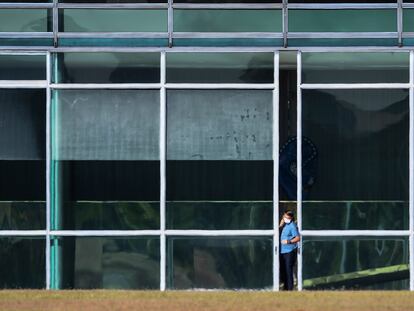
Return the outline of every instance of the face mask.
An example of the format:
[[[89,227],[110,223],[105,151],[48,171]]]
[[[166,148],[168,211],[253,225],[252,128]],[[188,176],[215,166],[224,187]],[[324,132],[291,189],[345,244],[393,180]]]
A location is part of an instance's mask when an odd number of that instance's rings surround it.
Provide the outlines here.
[[[283,219],[286,224],[287,224],[291,223],[291,219],[289,219],[285,217]]]

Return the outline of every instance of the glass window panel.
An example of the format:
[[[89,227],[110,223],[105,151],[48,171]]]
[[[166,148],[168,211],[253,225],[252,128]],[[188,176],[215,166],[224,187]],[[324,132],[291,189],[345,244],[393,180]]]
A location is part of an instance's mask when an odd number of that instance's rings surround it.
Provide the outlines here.
[[[160,53],[103,53],[95,52],[93,53],[61,53],[57,54],[56,65],[58,69],[55,79],[58,83],[143,83],[147,82],[152,83],[160,83]]]
[[[395,230],[408,229],[408,202],[404,201],[374,201],[370,202],[366,201],[307,201],[303,204],[307,207],[303,209],[303,227],[307,230],[318,230],[322,229],[339,230]]]
[[[167,117],[167,210],[170,228],[223,229],[234,229],[271,227],[272,195],[273,165],[272,160],[272,91],[240,90],[172,90],[167,93],[168,112]],[[221,208],[222,218],[212,212]]]
[[[312,148],[305,144],[302,155],[303,161],[302,173],[303,179],[303,207],[304,229],[312,228],[325,229],[344,229],[348,228],[363,229],[373,228],[378,229],[407,229],[408,197],[409,170],[408,163],[409,111],[408,90],[399,90],[303,90],[303,106],[302,125],[304,137],[313,144]],[[319,214],[312,213],[319,210]]]
[[[30,89],[0,89],[0,96],[0,146],[0,170],[3,174],[0,174],[0,230],[45,229],[45,202],[46,192],[45,185],[46,181],[45,176],[46,167],[45,161],[46,105],[46,91]]]
[[[114,10],[104,9],[65,9],[59,11],[59,20],[62,26],[61,31],[72,32],[167,32],[167,10],[149,9],[142,10],[138,9],[118,9]]]
[[[197,10],[187,10],[174,9],[174,31],[179,32],[282,32],[282,14],[281,10],[273,10],[269,9],[265,10],[236,10],[232,9],[222,10],[207,9]]]
[[[392,9],[371,9],[369,10],[289,10],[289,31],[292,32],[397,32],[397,11]]]
[[[61,90],[54,93],[53,118],[54,137],[53,162],[55,211],[54,218],[56,228],[74,229],[159,229],[159,90]]]
[[[228,288],[233,289],[258,289],[271,288],[273,284],[272,277],[272,256],[273,242],[271,238],[254,237],[236,238],[218,238],[214,237],[204,238],[188,237],[180,238],[168,238],[168,263],[167,265],[169,284],[170,289],[189,289],[193,288],[216,289],[224,289]]]
[[[174,83],[273,83],[273,53],[167,53],[167,82]]]
[[[44,32],[51,31],[51,23],[52,17],[50,13],[47,9],[0,9],[0,32]]]
[[[356,53],[302,53],[302,83],[386,83],[409,82],[409,53],[368,53],[364,52]]]
[[[58,288],[71,289],[159,289],[160,279],[160,266],[159,262],[160,252],[159,238],[151,237],[62,237],[64,238],[54,239],[52,249],[53,265],[55,269],[54,273],[59,273]]]
[[[167,121],[168,127],[167,136],[168,160],[272,160],[272,91],[268,90],[170,90],[167,95],[168,108]]]
[[[0,55],[0,80],[46,80],[46,55]]]
[[[403,31],[406,32],[414,32],[414,9],[406,9],[406,7],[403,11]]]
[[[45,279],[45,239],[43,238],[15,237],[0,237],[0,288],[7,289],[38,289],[45,288],[46,284]]]
[[[386,290],[409,289],[409,267],[408,263],[409,251],[408,238],[402,237],[305,237],[303,241],[303,286],[307,289],[357,289]]]

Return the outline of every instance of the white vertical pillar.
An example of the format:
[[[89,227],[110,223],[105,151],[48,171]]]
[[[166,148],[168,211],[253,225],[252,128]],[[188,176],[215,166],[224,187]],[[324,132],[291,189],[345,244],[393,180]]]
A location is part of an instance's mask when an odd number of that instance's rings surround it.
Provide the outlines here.
[[[166,241],[165,228],[166,230],[165,221],[166,195],[166,90],[165,86],[166,78],[166,56],[165,52],[161,52],[160,71],[161,86],[160,93],[160,135],[159,140],[160,162],[160,290],[164,291],[166,287]]]
[[[414,218],[414,188],[414,154],[413,150],[414,120],[414,51],[410,51],[410,78],[409,101],[409,228],[410,232],[409,243],[409,257],[410,279],[410,290],[414,290]]]
[[[274,78],[273,101],[273,138],[273,145],[272,149],[273,159],[273,232],[273,290],[278,292],[279,288],[279,220],[279,156],[279,52],[275,52],[274,57]]]
[[[301,76],[302,70],[301,53],[302,52],[298,51],[297,56],[297,214],[298,228],[301,233],[302,229],[302,167],[302,98],[301,85],[302,81]],[[302,240],[299,244],[298,261],[298,270],[297,274],[298,282],[298,290],[301,291],[302,289],[302,257],[303,253],[302,248]]]
[[[50,128],[51,108],[50,110],[51,102],[51,90],[50,86],[51,82],[51,55],[49,51],[46,56],[46,76],[47,80],[46,101],[46,246],[45,250],[46,270],[46,289],[50,289],[50,211],[51,207],[50,188],[50,163],[51,159],[50,138],[51,133]]]

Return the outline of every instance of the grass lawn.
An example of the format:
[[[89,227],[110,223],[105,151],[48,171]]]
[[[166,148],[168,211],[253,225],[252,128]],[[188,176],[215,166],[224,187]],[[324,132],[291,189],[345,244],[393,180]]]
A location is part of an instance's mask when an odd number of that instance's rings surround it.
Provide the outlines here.
[[[414,292],[402,291],[361,291],[357,292],[343,291],[317,291],[293,292],[289,293],[283,292],[276,293],[266,292],[233,291],[215,292],[184,292],[170,291],[165,292],[151,291],[82,290],[76,291],[4,290],[0,292],[0,310],[40,310],[44,311],[49,310],[57,311],[62,310],[94,310],[153,310],[174,311],[207,310],[211,311],[228,310],[240,311],[247,310],[265,311],[270,310],[298,311],[303,310],[316,311],[363,311],[368,310],[377,311],[388,310],[409,311],[414,310]]]

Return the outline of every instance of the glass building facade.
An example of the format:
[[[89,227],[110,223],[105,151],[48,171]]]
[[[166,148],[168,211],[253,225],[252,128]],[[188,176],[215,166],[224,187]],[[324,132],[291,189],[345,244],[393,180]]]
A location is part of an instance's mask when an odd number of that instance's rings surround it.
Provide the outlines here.
[[[414,290],[414,1],[394,1],[216,0],[20,1],[0,1],[0,288],[93,289],[236,289],[279,290],[279,218],[286,209],[294,210],[302,237],[298,257],[296,285],[299,290],[328,289],[367,289]]]

